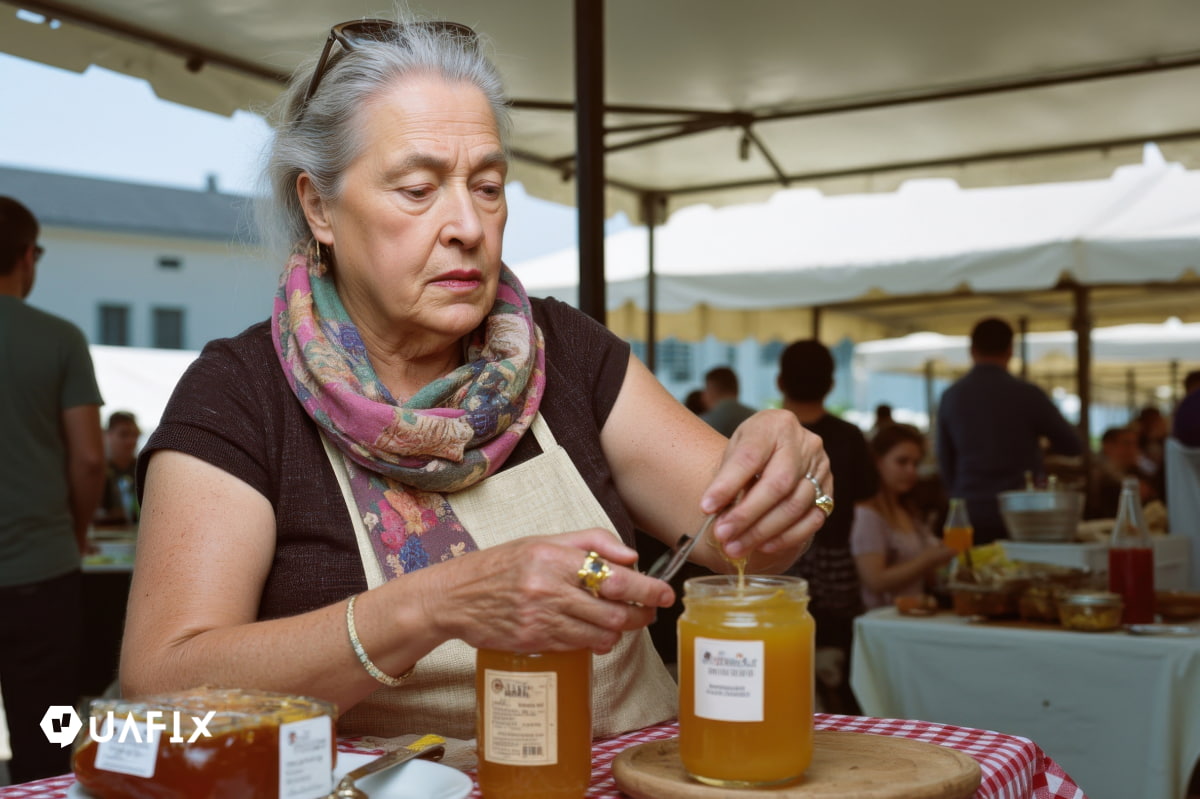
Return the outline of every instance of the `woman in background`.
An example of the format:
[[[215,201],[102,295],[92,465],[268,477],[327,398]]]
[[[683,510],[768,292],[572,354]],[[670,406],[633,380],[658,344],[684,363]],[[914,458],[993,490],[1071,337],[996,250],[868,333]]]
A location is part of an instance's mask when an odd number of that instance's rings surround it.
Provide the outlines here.
[[[938,568],[954,559],[955,552],[945,546],[934,536],[909,495],[918,482],[918,467],[925,453],[924,437],[915,427],[902,424],[894,424],[880,430],[870,443],[879,477],[879,490],[874,496],[856,506],[850,536],[850,543],[861,585],[864,605],[869,609],[892,603],[896,597],[922,594]]]

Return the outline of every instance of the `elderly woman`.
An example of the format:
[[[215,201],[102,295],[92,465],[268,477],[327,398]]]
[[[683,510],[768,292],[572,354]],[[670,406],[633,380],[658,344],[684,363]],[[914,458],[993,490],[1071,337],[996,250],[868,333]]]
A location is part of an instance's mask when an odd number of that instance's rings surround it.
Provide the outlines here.
[[[301,72],[285,98],[268,164],[276,219],[293,252],[284,267],[272,318],[231,339],[212,342],[182,380],[142,459],[143,517],[121,666],[122,690],[130,696],[209,684],[308,694],[343,708],[340,731],[388,735],[424,731],[471,738],[474,729],[473,648],[529,652],[588,648],[595,652],[595,732],[603,736],[672,717],[675,689],[644,633],[656,610],[675,601],[670,585],[635,571],[634,526],[669,544],[694,531],[705,514],[723,510],[714,531],[728,556],[750,555],[753,571],[780,572],[793,562],[826,517],[813,500],[833,487],[821,444],[784,411],[762,411],[727,441],[675,401],[611,333],[561,302],[530,300],[500,257],[506,214],[506,111],[498,76],[470,29],[447,23],[364,21],[336,25],[315,67]],[[694,559],[715,571],[729,568],[714,547],[696,547]],[[607,578],[580,587],[590,565]]]

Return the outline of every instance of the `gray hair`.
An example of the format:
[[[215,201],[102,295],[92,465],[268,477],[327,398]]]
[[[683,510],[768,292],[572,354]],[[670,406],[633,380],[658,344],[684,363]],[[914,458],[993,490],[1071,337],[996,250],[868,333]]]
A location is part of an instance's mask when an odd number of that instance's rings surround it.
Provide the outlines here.
[[[362,151],[363,143],[359,134],[359,111],[375,96],[400,79],[417,74],[437,75],[449,82],[467,82],[482,91],[491,106],[503,148],[508,151],[509,111],[498,70],[481,52],[482,43],[467,47],[459,36],[419,24],[418,20],[400,18],[386,40],[360,41],[350,50],[335,42],[316,94],[305,104],[304,99],[318,59],[316,53],[296,70],[288,88],[270,112],[276,130],[268,150],[257,216],[263,243],[271,253],[283,256],[310,241],[311,233],[295,188],[299,175],[307,172],[320,196],[329,200],[339,196],[345,171]]]

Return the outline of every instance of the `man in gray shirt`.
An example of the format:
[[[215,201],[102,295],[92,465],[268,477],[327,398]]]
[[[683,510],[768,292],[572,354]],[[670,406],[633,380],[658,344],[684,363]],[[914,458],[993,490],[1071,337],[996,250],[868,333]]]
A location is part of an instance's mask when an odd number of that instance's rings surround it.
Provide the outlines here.
[[[939,468],[948,496],[964,498],[974,530],[974,544],[983,544],[1007,536],[997,499],[998,492],[1023,488],[1026,471],[1040,478],[1043,471],[1040,439],[1047,439],[1052,452],[1070,456],[1082,454],[1082,444],[1076,431],[1041,389],[1010,374],[1006,368],[1013,352],[1013,329],[1006,321],[989,317],[976,324],[971,336],[972,369],[943,393],[937,415],[936,445]]]
[[[50,706],[76,705],[81,655],[81,555],[104,481],[104,456],[99,410],[102,403],[85,337],[73,324],[27,305],[42,249],[38,243],[39,225],[30,211],[12,198],[0,197],[0,376],[0,430],[5,448],[0,463],[0,679],[13,756],[8,768],[14,784],[69,772],[70,749],[48,741],[39,724]]]
[[[755,410],[739,402],[739,382],[736,374],[730,367],[717,367],[706,373],[704,395],[708,410],[701,417],[704,421],[727,437],[731,436],[738,425],[754,414]]]

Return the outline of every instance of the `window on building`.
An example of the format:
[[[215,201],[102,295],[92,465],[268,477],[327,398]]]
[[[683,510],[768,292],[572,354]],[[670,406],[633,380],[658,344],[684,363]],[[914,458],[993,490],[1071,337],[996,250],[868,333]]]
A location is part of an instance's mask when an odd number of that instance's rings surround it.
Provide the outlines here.
[[[176,256],[160,256],[158,259],[158,264],[159,268],[164,269],[178,270],[182,268],[183,262],[182,257]]]
[[[172,349],[184,349],[184,310],[176,308],[154,308],[153,313],[153,346],[157,348]]]
[[[130,346],[130,328],[129,324],[130,310],[128,305],[101,304],[98,309],[98,329],[97,343],[105,345],[118,346]]]
[[[656,351],[657,370],[673,382],[687,382],[692,380],[694,371],[691,345],[674,339],[668,339],[659,344]]]

